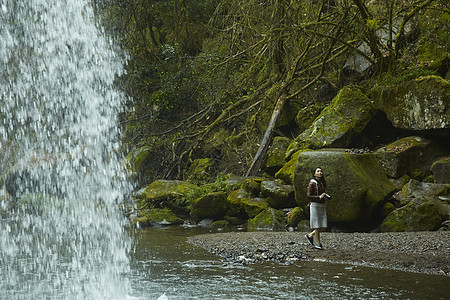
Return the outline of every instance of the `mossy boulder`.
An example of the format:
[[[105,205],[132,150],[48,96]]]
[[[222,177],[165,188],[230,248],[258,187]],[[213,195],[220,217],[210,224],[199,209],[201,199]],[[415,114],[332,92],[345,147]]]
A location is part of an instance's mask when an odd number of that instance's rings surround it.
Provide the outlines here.
[[[268,151],[266,159],[264,168],[268,174],[273,175],[279,170],[286,164],[285,157],[285,153],[291,142],[291,139],[284,137],[275,137]]]
[[[219,220],[223,218],[227,210],[227,195],[223,192],[215,192],[206,195],[202,197],[196,199],[191,203],[190,212],[191,217],[197,222],[203,219],[208,218],[215,220]]]
[[[449,128],[450,124],[450,112],[448,108],[450,99],[450,83],[438,76],[430,75],[421,77],[396,85],[384,90],[380,90],[373,98],[378,108],[384,112],[395,128],[410,130],[432,130]]]
[[[153,151],[151,146],[143,146],[132,149],[125,158],[125,165],[126,169],[130,171],[133,177],[140,182],[144,182],[153,177],[156,176],[155,172],[148,166],[152,156]]]
[[[256,230],[284,230],[286,225],[285,220],[284,213],[281,211],[272,208],[268,208],[260,213],[252,219],[248,221],[248,225],[247,227],[249,231]]]
[[[351,154],[339,149],[331,149],[327,150],[309,151],[303,152],[299,155],[294,177],[295,196],[299,207],[304,208],[309,201],[306,196],[306,189],[312,176],[313,170],[319,166],[323,168],[328,187],[327,191],[333,198],[327,201],[327,209],[328,219],[330,222],[345,225],[368,225],[376,220],[379,220],[379,213],[383,205],[395,191],[395,187],[388,178],[376,160],[374,155],[369,153],[363,154]]]
[[[380,230],[383,232],[415,231],[429,231],[438,229],[442,222],[442,218],[436,207],[431,201],[421,197],[417,197],[406,205],[394,211],[384,220],[380,226]]]
[[[134,226],[142,227],[157,226],[161,226],[178,225],[183,224],[183,220],[175,215],[171,210],[167,209],[158,209],[146,209],[139,211],[138,216],[132,219],[131,221]]]
[[[325,108],[310,127],[301,133],[289,147],[288,152],[288,158],[292,154],[301,149],[311,148],[312,149],[339,147],[347,147],[351,142],[353,138],[361,132],[376,113],[376,109],[373,103],[357,88],[353,86],[346,86],[340,90],[338,94],[333,100],[330,105]]]
[[[230,193],[227,198],[227,204],[228,210],[226,219],[233,223],[233,218],[237,218],[236,221],[245,220],[254,217],[269,206],[265,199],[254,197],[249,193],[244,190],[240,189]]]
[[[308,220],[303,220],[299,222],[297,226],[297,230],[301,232],[309,232],[310,230],[310,221]]]
[[[170,207],[172,203],[180,206],[184,206],[188,205],[185,195],[190,191],[198,187],[193,184],[189,183],[185,181],[173,180],[156,180],[146,187],[140,195],[138,203],[145,207]]]
[[[287,226],[291,227],[295,227],[304,219],[305,215],[305,213],[303,209],[299,207],[295,207],[295,208],[291,210],[288,214],[286,218]]]
[[[203,158],[199,159],[195,159],[192,163],[188,171],[188,175],[190,179],[199,180],[206,180],[210,178],[212,173],[212,169],[216,166],[216,161],[210,158]]]
[[[432,172],[436,183],[450,183],[450,157],[447,157],[440,159],[432,164],[431,169]]]
[[[247,192],[253,196],[259,196],[261,191],[261,182],[262,182],[266,179],[264,178],[246,178],[243,182],[240,188]]]
[[[295,193],[294,189],[292,185],[286,185],[279,183],[275,181],[263,181],[261,184],[261,197],[266,198],[266,200],[270,206],[277,209],[294,207],[296,206],[295,197]]]
[[[394,178],[398,178],[405,174],[412,175],[414,171],[421,167],[420,161],[423,160],[424,150],[430,141],[421,137],[415,136],[410,136],[398,140],[374,152],[379,163],[389,177]]]
[[[298,130],[301,132],[305,130],[310,126],[311,126],[314,121],[318,116],[323,108],[319,106],[315,105],[309,105],[311,106],[302,107],[297,114],[295,118],[295,122],[298,126]]]
[[[216,229],[220,230],[225,228],[229,226],[231,224],[228,221],[224,220],[219,220],[217,221],[213,221],[215,222],[211,223],[210,228],[212,229]]]
[[[293,184],[294,180],[294,173],[297,162],[298,157],[301,152],[306,151],[312,151],[309,149],[305,149],[307,150],[300,150],[294,153],[291,157],[289,161],[275,174],[275,178],[279,179],[286,183],[287,184]]]

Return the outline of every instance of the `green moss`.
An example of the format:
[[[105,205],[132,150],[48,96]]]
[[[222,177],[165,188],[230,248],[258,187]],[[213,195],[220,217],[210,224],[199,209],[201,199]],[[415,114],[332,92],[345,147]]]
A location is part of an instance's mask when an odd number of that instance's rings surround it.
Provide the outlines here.
[[[146,227],[154,225],[171,225],[182,224],[183,220],[176,216],[171,210],[167,209],[146,209],[139,212],[138,216],[132,220],[132,225],[136,226],[138,224],[142,227]]]
[[[256,216],[252,219],[248,221],[248,230],[284,230],[285,226],[284,214],[281,211],[270,208],[263,211]]]
[[[283,180],[284,182],[288,184],[292,184],[294,181],[294,173],[298,158],[298,157],[302,152],[309,151],[313,151],[310,149],[303,149],[305,150],[300,150],[294,153],[289,161],[275,174],[275,178]]]

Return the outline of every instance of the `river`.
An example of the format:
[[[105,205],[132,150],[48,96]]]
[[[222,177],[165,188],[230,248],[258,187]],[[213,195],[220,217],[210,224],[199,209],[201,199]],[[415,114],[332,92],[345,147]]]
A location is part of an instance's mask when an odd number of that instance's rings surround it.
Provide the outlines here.
[[[131,231],[134,243],[130,257],[131,269],[129,276],[131,284],[131,296],[140,299],[189,299],[448,299],[448,287],[449,280],[446,276],[428,275],[341,264],[332,264],[324,262],[299,261],[289,265],[270,263],[245,265],[226,262],[187,241],[189,236],[205,233],[209,233],[209,229],[201,228],[168,227],[170,228],[154,228]]]

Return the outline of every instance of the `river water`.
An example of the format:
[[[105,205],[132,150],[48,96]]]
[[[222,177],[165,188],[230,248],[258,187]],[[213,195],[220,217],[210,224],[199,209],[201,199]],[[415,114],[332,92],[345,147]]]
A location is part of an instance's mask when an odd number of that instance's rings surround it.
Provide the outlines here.
[[[277,263],[270,263],[247,265],[226,262],[187,241],[188,237],[196,234],[209,233],[207,229],[198,227],[194,228],[172,227],[168,228],[154,228],[133,231],[134,247],[130,256],[131,264],[130,280],[132,287],[131,295],[139,299],[155,299],[167,297],[169,299],[448,299],[450,278],[444,276],[420,274],[341,264],[332,264],[324,262],[297,262],[292,265],[284,265]]]

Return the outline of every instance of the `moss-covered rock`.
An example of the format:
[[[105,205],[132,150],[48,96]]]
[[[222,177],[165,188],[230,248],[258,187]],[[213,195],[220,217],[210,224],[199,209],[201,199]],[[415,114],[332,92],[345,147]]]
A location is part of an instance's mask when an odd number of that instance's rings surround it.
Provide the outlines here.
[[[450,183],[450,157],[447,157],[440,159],[432,164],[431,169],[432,172],[434,177],[434,181],[437,183]]]
[[[305,215],[305,213],[303,209],[299,207],[295,207],[294,209],[289,212],[286,219],[287,225],[287,226],[292,227],[296,227],[303,219]]]
[[[383,90],[380,89],[373,97],[376,104],[379,109],[385,112],[386,116],[396,128],[411,130],[421,130],[442,129],[450,127],[450,112],[448,108],[450,100],[450,83],[438,76],[423,76],[391,87]]]
[[[298,157],[301,152],[306,151],[311,151],[310,149],[306,149],[304,150],[300,150],[294,153],[291,157],[289,161],[275,174],[275,178],[279,179],[286,183],[287,184],[293,184],[294,180],[294,173],[297,162]]]
[[[323,108],[319,106],[315,105],[309,105],[311,106],[307,106],[300,109],[295,118],[295,121],[299,128],[299,132],[301,132],[305,130],[310,126],[311,126],[314,121],[318,116]]]
[[[309,232],[310,230],[310,221],[308,220],[302,220],[297,226],[297,230],[303,232]]]
[[[286,225],[284,216],[283,212],[272,208],[268,208],[260,213],[252,219],[248,221],[248,230],[284,230]]]
[[[347,147],[355,136],[361,132],[376,112],[376,108],[366,95],[365,95],[357,88],[353,86],[345,86],[333,100],[331,104],[325,108],[310,127],[299,135],[289,147],[288,152],[288,156],[299,150],[308,148],[315,149],[326,147]]]
[[[286,162],[284,158],[285,158],[285,153],[287,149],[291,142],[291,139],[284,137],[275,137],[268,151],[265,163],[265,169],[268,174],[273,175],[284,166]]]
[[[155,226],[159,226],[178,225],[183,224],[183,220],[175,215],[171,210],[167,209],[144,209],[139,212],[138,216],[132,219],[131,221],[134,226],[143,227]]]
[[[406,173],[411,176],[413,171],[418,169],[420,166],[419,162],[424,154],[424,150],[431,141],[418,136],[410,136],[398,140],[374,152],[379,163],[389,177],[394,178],[398,178]]]
[[[169,207],[171,202],[181,206],[188,205],[185,196],[188,192],[198,187],[193,184],[184,181],[174,180],[155,180],[149,185],[144,189],[140,196],[140,200],[138,202],[140,208],[163,207]]]
[[[265,180],[265,178],[261,178],[246,178],[243,182],[241,186],[241,189],[256,197],[260,195],[261,189],[261,182]]]
[[[429,200],[420,197],[416,198],[405,206],[394,211],[384,220],[380,226],[380,230],[383,232],[416,231],[429,231],[438,229],[442,222],[442,218],[434,204]]]
[[[327,191],[333,198],[327,202],[327,208],[328,220],[331,222],[344,224],[369,224],[379,219],[378,213],[386,201],[395,192],[395,187],[387,177],[382,169],[377,162],[373,154],[351,154],[344,151],[335,149],[329,150],[309,151],[303,152],[299,155],[294,177],[295,196],[299,207],[305,207],[309,201],[306,197],[306,189],[312,176],[313,170],[319,166],[323,168],[328,186]]]
[[[263,181],[261,184],[261,196],[264,197],[271,207],[279,209],[284,208],[296,207],[294,187],[291,185],[286,185],[273,181]]]
[[[269,205],[266,199],[254,197],[249,197],[251,198],[246,198],[242,199],[242,205],[243,209],[249,218],[253,218],[261,212],[269,207]]]
[[[213,229],[223,229],[229,226],[231,224],[226,220],[220,220],[216,221],[215,220],[212,224],[211,222],[210,228]]]
[[[227,195],[223,192],[216,192],[214,193],[208,194],[195,200],[191,203],[190,212],[191,217],[197,222],[203,219],[208,218],[215,220],[219,220],[223,218],[227,210]]]

